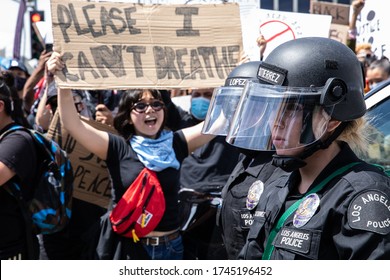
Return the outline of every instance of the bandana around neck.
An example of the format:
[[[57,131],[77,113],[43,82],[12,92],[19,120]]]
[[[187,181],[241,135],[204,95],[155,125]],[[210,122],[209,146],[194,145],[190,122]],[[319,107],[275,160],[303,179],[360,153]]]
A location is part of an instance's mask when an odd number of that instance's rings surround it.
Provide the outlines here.
[[[163,130],[159,138],[157,139],[146,138],[138,135],[134,135],[130,140],[130,144],[133,149],[137,154],[139,160],[149,169],[158,172],[170,167],[179,170],[180,164],[176,157],[172,144],[173,144],[173,134],[171,131]]]

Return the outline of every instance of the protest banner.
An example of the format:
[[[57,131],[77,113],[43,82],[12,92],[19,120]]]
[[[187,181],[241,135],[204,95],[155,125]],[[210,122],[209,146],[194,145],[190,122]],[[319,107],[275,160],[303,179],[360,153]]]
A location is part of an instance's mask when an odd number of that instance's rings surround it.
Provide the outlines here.
[[[333,24],[333,22],[330,26],[329,37],[330,38],[338,41],[344,44],[348,43],[347,42],[349,26],[347,25],[337,24]]]
[[[243,27],[243,35],[244,49],[252,61],[253,60],[259,60],[259,48],[257,47],[256,40],[261,33],[267,41],[267,46],[264,55],[265,59],[271,51],[279,45],[287,41],[299,38],[312,36],[323,37],[328,37],[332,17],[329,15],[322,15],[308,14],[260,9],[254,9],[242,23]]]
[[[51,0],[51,6],[54,43],[55,50],[61,53],[66,66],[56,80],[59,87],[85,89],[166,88],[213,87],[223,85],[226,77],[239,61],[242,48],[242,42],[239,6],[235,3],[212,5],[146,5],[118,2],[88,2],[76,0]]]
[[[107,208],[111,199],[111,183],[105,162],[92,153],[88,151],[71,136],[68,132],[61,124],[59,115],[57,110],[50,125],[47,137],[55,141],[67,152],[73,168],[74,174],[74,197],[92,204],[105,208]],[[82,121],[98,129],[113,133],[117,133],[116,130],[109,126],[84,117],[80,117]]]
[[[311,0],[310,5],[310,13],[313,14],[328,15],[332,16],[332,24],[349,25],[349,23],[350,5],[334,3],[325,2],[319,1],[315,1]]]
[[[329,38],[333,39],[345,44],[347,43],[347,39],[349,26],[350,8],[350,5],[317,1],[311,0],[310,5],[310,14],[317,14],[328,15],[332,16],[332,19],[329,32]]]
[[[383,56],[390,57],[390,38],[388,35],[390,31],[390,18],[387,9],[383,9],[383,1],[379,0],[366,0],[364,7],[361,12],[356,23],[357,31],[357,43],[369,43],[372,45],[372,49],[377,57],[380,58]]]

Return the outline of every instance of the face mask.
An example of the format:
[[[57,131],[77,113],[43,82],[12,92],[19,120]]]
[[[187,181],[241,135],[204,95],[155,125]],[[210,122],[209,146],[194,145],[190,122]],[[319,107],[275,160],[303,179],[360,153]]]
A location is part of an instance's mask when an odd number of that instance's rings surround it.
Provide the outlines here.
[[[14,79],[15,83],[15,87],[18,91],[23,90],[23,88],[27,80],[26,78],[16,77]]]
[[[196,119],[200,120],[204,120],[207,114],[208,108],[209,108],[210,100],[206,98],[202,97],[195,97],[197,98],[192,98],[191,103],[191,113]]]

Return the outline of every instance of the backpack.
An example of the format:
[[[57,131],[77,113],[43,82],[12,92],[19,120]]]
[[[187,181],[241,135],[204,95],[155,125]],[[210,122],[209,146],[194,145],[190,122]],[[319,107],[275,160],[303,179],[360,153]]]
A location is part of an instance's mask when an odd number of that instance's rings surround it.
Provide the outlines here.
[[[9,134],[17,130],[22,130],[27,132],[31,135],[37,149],[38,167],[38,171],[32,187],[34,188],[33,197],[30,201],[25,201],[22,195],[21,188],[15,180],[11,180],[4,185],[5,190],[17,199],[20,206],[27,221],[32,223],[32,232],[36,234],[50,234],[60,231],[65,228],[69,221],[71,216],[71,212],[73,188],[73,170],[69,159],[65,151],[61,149],[57,143],[48,139],[43,135],[37,131],[20,126],[13,126],[0,136],[0,141]]]
[[[143,237],[155,229],[162,217],[165,211],[165,198],[159,181],[155,172],[148,169],[145,167],[126,191],[113,209],[110,214],[110,220],[113,231],[122,236],[133,238],[134,243],[135,242],[139,241],[139,237]]]

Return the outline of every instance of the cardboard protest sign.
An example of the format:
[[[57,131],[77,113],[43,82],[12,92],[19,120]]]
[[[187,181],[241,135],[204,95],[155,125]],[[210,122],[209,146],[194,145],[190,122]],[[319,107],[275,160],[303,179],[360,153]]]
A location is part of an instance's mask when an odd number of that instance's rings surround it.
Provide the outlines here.
[[[330,25],[332,17],[329,15],[319,15],[298,13],[259,9],[254,9],[244,22],[242,22],[243,28],[243,34],[244,48],[251,60],[260,60],[259,49],[256,42],[257,37],[262,34],[268,42],[264,53],[264,57],[267,57],[270,52],[279,45],[290,40],[298,38],[314,36],[319,37],[328,37],[329,35]]]
[[[390,18],[388,14],[388,10],[383,8],[383,1],[379,0],[366,0],[364,7],[361,12],[356,23],[357,31],[357,43],[369,43],[372,45],[372,49],[377,57],[380,58],[383,56],[390,57],[390,39],[389,35],[390,29]]]
[[[154,88],[172,88],[213,87],[223,85],[226,77],[239,61],[242,44],[240,14],[238,4],[202,5],[146,5],[118,2],[88,2],[76,0],[51,0],[51,6],[54,43],[55,49],[63,54],[62,58],[66,65],[62,73],[57,79],[58,86],[64,88],[95,89]]]
[[[310,13],[312,14],[331,15],[332,17],[332,24],[347,25],[349,25],[349,23],[350,5],[341,4],[335,3],[316,1],[311,0],[310,5]]]
[[[329,38],[333,39],[342,43],[345,44],[347,43],[348,34],[349,26],[345,25],[337,24],[331,24],[329,34]]]
[[[92,204],[105,208],[107,208],[111,199],[111,182],[105,162],[93,154],[89,152],[71,136],[61,124],[58,112],[57,111],[51,123],[48,133],[48,138],[53,139],[67,152],[73,167],[74,175],[74,197]],[[81,120],[98,129],[114,133],[116,133],[116,130],[107,125],[99,123],[93,120],[90,120],[84,117],[80,117]]]
[[[328,15],[332,16],[331,26],[329,32],[329,38],[333,39],[345,44],[347,43],[347,39],[349,26],[350,8],[350,5],[341,4],[325,2],[311,1],[310,6],[310,14],[317,14]]]

